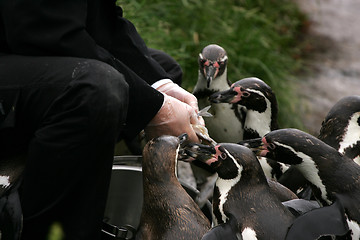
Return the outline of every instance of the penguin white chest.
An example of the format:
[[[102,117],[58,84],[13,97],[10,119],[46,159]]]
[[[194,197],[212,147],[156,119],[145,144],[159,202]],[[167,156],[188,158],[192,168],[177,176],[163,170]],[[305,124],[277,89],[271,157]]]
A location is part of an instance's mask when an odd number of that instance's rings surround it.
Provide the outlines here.
[[[241,122],[236,115],[234,109],[232,109],[232,105],[227,103],[222,103],[218,104],[212,104],[212,105],[209,111],[214,117],[205,118],[205,123],[210,135],[215,141],[220,142],[230,142],[235,143],[241,141],[243,138],[243,126]]]
[[[243,240],[257,240],[256,233],[254,230],[248,227],[244,229],[241,234]]]
[[[243,168],[243,167],[238,164],[234,158],[233,160],[234,162],[237,167],[238,171],[238,175],[235,178],[231,179],[223,179],[219,176],[215,184],[219,191],[219,205],[218,207],[221,214],[222,222],[226,222],[227,221],[227,217],[224,211],[224,204],[226,203],[228,195],[232,188],[240,181]],[[229,156],[232,158],[234,157]]]
[[[358,223],[354,221],[347,219],[347,221],[348,225],[351,230],[351,236],[353,240],[357,240],[360,239],[360,227]]]
[[[359,120],[360,115],[359,111],[351,117],[348,125],[345,129],[343,137],[339,147],[339,152],[344,154],[345,150],[348,148],[354,147],[360,139],[360,127],[357,121]],[[353,159],[356,163],[360,165],[360,156],[358,156],[354,159]]]

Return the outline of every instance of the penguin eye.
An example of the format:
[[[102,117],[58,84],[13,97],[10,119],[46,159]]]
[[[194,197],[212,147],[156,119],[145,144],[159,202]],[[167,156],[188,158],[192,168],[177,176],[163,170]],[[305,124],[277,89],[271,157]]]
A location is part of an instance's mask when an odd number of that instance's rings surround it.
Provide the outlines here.
[[[199,64],[204,65],[207,61],[207,59],[206,59],[201,56],[199,58]]]
[[[242,92],[241,96],[245,98],[250,96],[250,93],[247,91],[242,91],[241,94]]]
[[[225,152],[225,148],[221,146],[219,146],[218,149],[219,152],[220,150],[220,154],[219,157],[223,160],[227,158],[227,154]]]
[[[227,158],[227,157],[226,153],[222,152],[220,156],[221,159],[223,160]]]
[[[273,143],[269,143],[268,147],[269,149],[274,150],[276,147],[277,146]]]
[[[203,63],[204,66],[210,66],[211,64],[209,60],[204,60]]]

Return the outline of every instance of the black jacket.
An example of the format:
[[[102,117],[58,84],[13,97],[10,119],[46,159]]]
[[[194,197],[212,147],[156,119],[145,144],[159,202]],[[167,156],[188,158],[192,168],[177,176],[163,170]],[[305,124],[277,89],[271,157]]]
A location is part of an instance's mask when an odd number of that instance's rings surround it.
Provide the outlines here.
[[[132,23],[122,17],[122,9],[115,6],[115,0],[62,0],[58,1],[50,0],[0,0],[0,53],[36,56],[67,56],[96,59],[108,63],[124,74],[130,90],[130,99],[125,136],[133,137],[148,123],[161,107],[164,96],[149,85],[161,79],[170,78],[157,62],[151,58],[144,42],[138,34]]]

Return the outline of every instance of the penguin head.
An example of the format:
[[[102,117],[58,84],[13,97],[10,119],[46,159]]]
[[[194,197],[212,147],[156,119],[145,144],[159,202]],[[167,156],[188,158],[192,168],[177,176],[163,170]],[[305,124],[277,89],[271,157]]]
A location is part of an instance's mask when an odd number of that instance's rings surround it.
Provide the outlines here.
[[[178,153],[180,146],[187,138],[187,134],[183,134],[178,137],[166,135],[161,136],[150,140],[145,146],[143,152],[143,161],[142,163],[144,175],[151,176],[156,179],[163,179],[175,175]],[[146,173],[149,171],[149,174]]]
[[[206,46],[199,55],[198,60],[199,68],[199,72],[203,77],[206,81],[206,87],[209,89],[214,80],[223,75],[226,70],[227,66],[227,61],[228,59],[226,51],[220,46],[215,44],[211,44],[207,46]]]
[[[339,100],[330,110],[322,123],[319,136],[318,138],[336,149],[348,157],[360,163],[360,96],[348,96]]]
[[[296,167],[309,182],[311,183],[313,192],[317,200],[326,205],[331,204],[334,192],[338,191],[341,187],[343,182],[345,185],[351,179],[356,178],[357,165],[348,158],[344,156],[335,149],[312,135],[296,129],[280,129],[268,133],[261,139],[262,143],[258,150],[257,154],[260,156],[265,156],[274,160],[290,164]],[[339,175],[339,169],[346,171],[348,175],[344,176],[344,174]]]
[[[218,173],[219,178],[226,180],[230,180],[242,177],[243,178],[250,177],[256,175],[260,172],[262,172],[261,166],[256,157],[254,153],[248,148],[244,146],[238,144],[230,143],[222,143],[215,146],[210,146],[198,144],[194,144],[189,148],[187,150],[187,154],[192,156],[195,159],[204,162],[208,165],[214,170]]]
[[[257,149],[257,155],[270,158],[283,163],[294,165],[298,165],[304,163],[304,161],[310,158],[314,161],[319,157],[326,158],[326,156],[331,154],[340,155],[337,151],[320,140],[309,134],[297,129],[287,128],[289,129],[281,129],[272,131],[265,135],[261,140],[260,146]],[[253,147],[257,144],[251,143],[252,147]]]
[[[207,162],[218,174],[220,178],[225,179],[233,179],[241,174],[241,178],[242,180],[255,178],[255,176],[264,175],[260,164],[257,159],[255,154],[248,148],[237,144],[229,143],[222,143],[215,147],[216,151],[215,158],[208,160]]]
[[[277,109],[277,104],[276,97],[272,90],[270,86],[260,79],[255,77],[251,77],[242,79],[232,84],[229,90],[223,91],[218,92],[213,94],[209,97],[210,102],[217,103],[226,103],[239,104],[245,106],[249,110],[253,110],[261,113],[266,111],[267,107],[267,101],[271,103],[272,107]]]

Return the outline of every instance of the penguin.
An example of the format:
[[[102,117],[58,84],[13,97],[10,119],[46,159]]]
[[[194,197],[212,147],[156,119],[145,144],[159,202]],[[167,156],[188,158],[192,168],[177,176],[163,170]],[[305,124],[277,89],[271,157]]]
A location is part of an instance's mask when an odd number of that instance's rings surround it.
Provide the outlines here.
[[[341,153],[347,156],[352,159],[358,164],[360,164],[360,96],[352,95],[354,96],[347,96],[340,99],[330,110],[326,116],[322,124],[318,138],[339,151]]]
[[[215,103],[226,103],[242,105],[246,108],[246,116],[244,124],[244,133],[243,138],[244,140],[262,137],[267,133],[271,131],[279,128],[277,119],[278,113],[278,106],[276,96],[269,85],[259,78],[254,77],[250,77],[239,80],[232,84],[230,88],[223,91],[216,92],[209,97],[210,102]]]
[[[348,157],[352,159],[358,164],[360,164],[360,96],[354,95],[341,98],[328,112],[323,121],[319,132],[318,138]],[[291,167],[278,181],[292,190],[296,192],[296,189],[306,189],[305,186],[307,183],[303,176],[299,174],[297,168]],[[302,198],[309,198],[311,195],[303,193]]]
[[[142,167],[143,175],[143,194],[144,198],[139,227],[135,239],[200,239],[210,228],[210,222],[193,200],[187,193],[178,180],[176,174],[177,158],[180,145],[186,138],[186,134],[179,137],[167,136],[162,136],[151,140],[144,146]]]
[[[218,45],[214,44],[210,44],[203,48],[198,58],[198,63],[199,67],[198,72],[198,79],[193,91],[194,96],[197,97],[198,101],[199,109],[212,105],[209,111],[214,117],[204,119],[210,136],[217,142],[237,142],[243,140],[243,126],[245,111],[243,107],[235,104],[220,104],[214,105],[209,102],[208,97],[213,93],[229,89],[231,83],[227,77],[227,65],[228,57],[225,49]]]
[[[315,197],[321,206],[327,206],[333,204],[337,198],[344,207],[349,227],[351,230],[352,239],[360,239],[360,233],[360,166],[351,159],[340,153],[335,149],[314,136],[297,129],[293,129],[289,128],[272,131],[264,136],[259,144],[260,146],[257,151],[258,155],[270,158],[285,163],[290,164],[298,169],[310,184]]]
[[[254,77],[250,77],[239,80],[231,85],[230,89],[214,93],[209,98],[210,102],[215,104],[222,103],[226,103],[242,105],[246,108],[246,115],[244,123],[244,132],[243,139],[246,140],[262,137],[267,133],[271,131],[279,128],[277,119],[278,113],[278,106],[276,96],[269,85],[259,78]],[[290,166],[265,158],[258,158],[267,177],[273,180],[278,180],[281,176]]]
[[[284,239],[287,231],[295,217],[281,202],[271,191],[268,182],[254,153],[248,147],[233,143],[221,143],[213,147],[202,147],[200,144],[189,146],[188,154],[196,159],[197,155],[201,155],[200,159],[212,167],[218,173],[218,178],[215,185],[213,197],[213,222],[214,226],[228,222],[231,215],[235,217],[237,223],[240,239],[246,240],[251,239]]]

